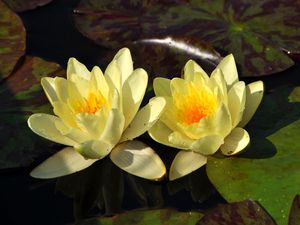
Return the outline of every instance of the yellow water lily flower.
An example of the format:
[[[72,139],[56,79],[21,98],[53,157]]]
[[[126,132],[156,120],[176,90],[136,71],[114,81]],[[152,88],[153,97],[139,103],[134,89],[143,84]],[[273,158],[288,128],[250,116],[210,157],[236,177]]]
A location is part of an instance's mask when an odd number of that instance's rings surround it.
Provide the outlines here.
[[[32,131],[41,136],[52,141],[69,146],[50,157],[31,172],[31,176],[39,178],[51,178],[70,174],[86,168],[109,154],[112,161],[123,170],[138,176],[149,179],[157,179],[163,176],[166,171],[164,164],[156,153],[150,147],[139,141],[133,139],[147,131],[158,119],[166,104],[164,97],[153,97],[146,106],[139,110],[147,86],[148,78],[146,71],[140,68],[133,70],[133,63],[129,49],[123,47],[115,56],[103,74],[99,67],[95,66],[91,72],[82,64],[74,58],[69,59],[67,70],[67,79],[60,77],[52,78],[48,77],[42,78],[41,84],[52,106],[55,115],[51,115],[39,113],[31,115],[28,120],[28,124]]]
[[[254,114],[258,107],[262,99],[264,87],[262,81],[258,81],[245,85],[244,81],[239,81],[236,65],[233,55],[227,55],[220,63],[212,73],[210,78],[198,64],[191,60],[186,63],[183,73],[183,79],[179,78],[175,78],[171,80],[163,78],[156,78],[153,85],[156,96],[164,96],[167,102],[166,109],[156,124],[148,131],[151,137],[158,142],[175,148],[182,149],[176,156],[171,166],[169,177],[171,181],[188,174],[206,164],[208,155],[212,155],[219,150],[225,155],[231,155],[236,154],[245,148],[248,144],[250,140],[249,136],[246,130],[242,128],[247,124]]]

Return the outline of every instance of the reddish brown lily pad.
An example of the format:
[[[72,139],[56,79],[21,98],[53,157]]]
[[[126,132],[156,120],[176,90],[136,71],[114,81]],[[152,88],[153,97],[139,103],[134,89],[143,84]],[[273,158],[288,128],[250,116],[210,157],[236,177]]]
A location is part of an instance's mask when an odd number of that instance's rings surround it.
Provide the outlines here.
[[[25,49],[25,30],[22,23],[21,19],[13,12],[1,1],[0,2],[0,60],[0,81],[11,73],[19,59],[24,53]]]
[[[108,47],[117,48],[140,40],[165,36],[176,38],[183,35],[208,42],[215,48],[234,54],[241,70],[241,76],[257,76],[270,74],[282,71],[295,64],[282,50],[295,53],[300,52],[299,44],[300,34],[300,1],[277,1],[273,0],[253,1],[248,0],[242,1],[218,1],[210,2],[202,0],[198,1],[189,0],[149,1],[133,0],[129,1],[91,0],[81,0],[75,12],[75,23],[80,32],[97,43]],[[147,54],[142,58],[148,58]],[[151,58],[155,61],[155,56]]]
[[[30,114],[40,112],[51,113],[51,108],[40,85],[40,78],[46,76],[63,76],[65,72],[57,63],[48,62],[36,57],[26,57],[23,62],[5,81],[0,84],[0,96],[1,100],[0,107],[0,140],[2,147],[1,146],[0,163],[0,169],[5,168],[10,168],[23,166],[27,166],[39,155],[54,151],[53,144],[49,141],[47,141],[33,133],[27,126],[27,119]]]
[[[43,6],[51,2],[52,0],[17,0],[3,0],[13,11],[17,12],[21,12],[37,8],[38,7]]]
[[[300,224],[300,195],[296,195],[296,197],[294,198],[292,206],[290,212],[288,225],[296,225]]]

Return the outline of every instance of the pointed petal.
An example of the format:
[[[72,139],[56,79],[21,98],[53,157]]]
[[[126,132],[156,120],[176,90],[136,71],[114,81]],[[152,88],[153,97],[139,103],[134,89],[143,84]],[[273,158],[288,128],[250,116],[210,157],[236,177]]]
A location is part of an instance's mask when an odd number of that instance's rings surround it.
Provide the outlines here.
[[[84,64],[81,63],[76,59],[72,57],[72,58],[69,59],[67,67],[67,78],[68,80],[71,74],[76,74],[81,77],[88,80],[90,79],[90,73],[89,71]]]
[[[221,95],[222,95],[222,99],[225,105],[227,105],[227,88],[226,83],[224,79],[224,76],[222,72],[219,68],[216,68],[212,73],[210,79],[210,86],[212,90],[214,86],[215,87],[218,87],[219,90]]]
[[[228,107],[231,115],[232,125],[234,127],[241,121],[245,107],[246,96],[246,92],[245,83],[241,81],[235,83],[229,91],[228,94]]]
[[[159,118],[164,109],[166,102],[164,98],[162,97],[155,97],[150,100],[148,104],[141,109],[134,118],[133,120],[124,132],[120,141],[131,140],[141,135],[151,128],[153,125]]]
[[[141,69],[136,69],[129,77],[125,82],[123,86],[122,92],[123,94],[123,113],[125,117],[125,128],[129,125],[136,114],[139,108],[146,91],[148,79],[148,76],[145,70]]]
[[[169,178],[170,180],[174,180],[184,176],[196,170],[206,164],[207,160],[208,159],[204,156],[198,153],[196,153],[192,151],[182,151],[178,152],[173,161],[170,170]]]
[[[238,81],[238,74],[234,57],[231,53],[230,55],[227,56],[223,58],[223,59],[219,64],[217,67],[217,68],[221,69],[224,75],[224,77],[228,87],[229,87],[228,89],[235,83]]]
[[[67,104],[63,103],[65,102],[57,101],[59,102],[54,102],[53,105],[54,109],[53,110],[55,115],[56,115],[64,121],[64,123],[65,123],[71,127],[75,127],[77,126],[75,120],[73,112],[70,109]]]
[[[110,144],[100,140],[90,140],[92,141],[88,141],[76,146],[76,150],[85,157],[89,159],[101,159],[108,155],[111,151],[114,146]]]
[[[124,128],[124,117],[122,113],[117,109],[111,109],[107,118],[107,119],[104,130],[103,131],[101,135],[100,140],[111,145],[112,146],[116,145],[119,141]]]
[[[90,90],[93,91],[100,91],[102,95],[103,95],[105,99],[107,99],[109,94],[109,88],[107,83],[101,70],[98,66],[94,66],[91,72]]]
[[[115,54],[114,60],[116,60],[118,66],[121,73],[121,78],[122,84],[124,83],[131,74],[133,71],[133,63],[130,51],[128,48],[124,48],[120,49],[116,55]]]
[[[41,84],[47,97],[51,104],[56,101],[58,101],[58,98],[55,87],[55,82],[54,78],[49,77],[45,77],[41,79]]]
[[[68,80],[69,83],[72,82],[82,97],[86,98],[88,97],[89,89],[89,80],[86,79],[76,74],[70,74]],[[68,96],[72,97],[74,96],[70,95]]]
[[[68,92],[68,81],[65,79],[61,77],[56,77],[54,78],[55,86],[56,94],[57,94],[59,101],[67,102],[68,97],[69,99]]]
[[[168,140],[173,146],[176,146],[176,148],[183,149],[190,149],[192,144],[193,144],[194,140],[183,134],[179,132],[175,131],[169,135]]]
[[[148,132],[151,138],[157,142],[168,146],[175,147],[174,145],[169,142],[169,136],[173,131],[167,127],[164,123],[159,120],[150,128],[150,129]]]
[[[250,138],[248,132],[241,128],[238,127],[234,128],[230,134],[225,138],[224,143],[220,148],[223,154],[226,155],[233,155],[238,153],[244,149],[249,143],[250,142]]]
[[[91,159],[86,160],[84,157],[74,150],[75,149],[71,147],[67,147],[50,157],[34,169],[30,174],[33,177],[37,178],[46,179],[58,177],[74,173],[84,169],[88,167],[98,160],[89,160]]]
[[[158,77],[154,79],[153,84],[154,91],[156,96],[169,96],[169,98],[172,94],[171,95],[170,82],[171,82],[170,80],[165,78]]]
[[[251,119],[256,111],[263,98],[264,86],[262,81],[257,81],[252,83],[251,83],[246,86],[246,99],[245,108],[242,119],[239,124],[238,126],[240,127],[244,127]]]
[[[162,178],[166,174],[166,169],[164,164],[160,158],[154,151],[153,149],[141,142],[136,140],[132,141],[125,142],[119,145],[113,149],[110,155],[111,160],[119,167],[127,172],[132,174],[143,178],[148,179],[154,180]]]
[[[47,139],[55,142],[58,143],[71,146],[76,145],[77,143],[70,139],[62,135],[60,131],[56,129],[55,123],[57,122],[61,122],[60,118],[51,115],[38,113],[39,114],[34,114],[29,117],[28,121],[28,125],[34,133],[35,133]]]
[[[118,67],[117,61],[115,60],[113,60],[107,67],[105,71],[105,75],[104,75],[110,89],[113,89],[114,86],[118,91],[121,96],[122,93],[121,86],[121,72]]]
[[[202,79],[207,82],[209,79],[208,75],[206,73],[195,61],[191,60],[190,60],[185,64],[184,71],[184,79],[188,81],[197,81],[198,79]]]

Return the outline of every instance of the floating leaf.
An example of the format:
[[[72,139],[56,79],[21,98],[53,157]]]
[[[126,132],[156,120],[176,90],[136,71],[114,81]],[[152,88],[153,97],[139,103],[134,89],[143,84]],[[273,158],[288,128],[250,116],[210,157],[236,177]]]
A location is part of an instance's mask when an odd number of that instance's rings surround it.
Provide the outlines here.
[[[290,212],[289,218],[289,222],[288,225],[296,225],[300,224],[300,195],[298,195],[294,198],[293,202]]]
[[[205,215],[196,225],[241,225],[259,224],[260,225],[275,225],[271,217],[266,213],[264,209],[260,207],[257,203],[251,200],[245,200],[245,201],[228,204],[224,205],[220,205],[215,208],[210,212],[206,213]]]
[[[282,51],[300,53],[299,43],[300,33],[299,29],[300,23],[300,1],[276,1],[272,0],[254,1],[247,0],[241,1],[218,0],[213,2],[201,0],[197,1],[190,0],[156,1],[140,1],[133,0],[129,1],[89,0],[81,0],[75,12],[75,24],[81,33],[100,44],[111,47],[123,46],[133,41],[138,41],[147,38],[158,38],[162,36],[169,36],[173,38],[183,35],[211,43],[214,47],[234,54],[238,64],[241,65],[241,76],[259,76],[283,71],[295,63]],[[155,56],[150,59],[156,60]]]
[[[134,224],[139,225],[165,225],[169,224],[176,225],[183,225],[181,224],[190,225],[194,225],[203,215],[198,212],[178,212],[174,210],[168,209],[162,209],[158,210],[138,211],[131,211],[111,217],[106,217],[89,219],[80,222],[76,225],[130,225]]]
[[[300,133],[300,97],[297,93],[299,89],[295,88],[291,94],[291,88],[280,88],[265,97],[258,111],[253,119],[249,124],[247,129],[251,137],[251,144],[250,148],[238,157],[221,157],[217,155],[209,158],[207,165],[207,172],[210,179],[216,188],[227,201],[232,202],[244,200],[250,198],[257,201],[268,211],[279,225],[283,225],[287,224],[288,214],[293,197],[300,192],[300,166],[299,162],[300,158],[300,143],[299,139]],[[289,102],[288,99],[294,100]]]
[[[26,57],[22,65],[18,68],[5,81],[0,84],[0,96],[1,100],[0,107],[0,141],[2,145],[0,157],[0,168],[9,168],[29,165],[34,159],[38,155],[44,154],[50,151],[53,152],[53,144],[35,135],[27,126],[27,119],[30,114],[36,112],[50,112],[51,108],[40,85],[40,78],[46,76],[61,76],[65,74],[58,64],[45,61],[36,57]]]
[[[53,0],[25,0],[27,1],[21,0],[3,0],[13,11],[17,12],[21,12],[37,8],[38,7],[45,5],[51,2]]]
[[[19,59],[24,53],[25,49],[25,30],[22,23],[21,19],[13,12],[1,1],[0,2],[0,60],[0,81],[11,73]]]

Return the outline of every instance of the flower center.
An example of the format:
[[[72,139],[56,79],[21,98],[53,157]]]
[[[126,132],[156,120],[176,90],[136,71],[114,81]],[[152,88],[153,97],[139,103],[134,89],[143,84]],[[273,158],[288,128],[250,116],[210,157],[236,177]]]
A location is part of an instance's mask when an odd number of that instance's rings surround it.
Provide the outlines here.
[[[83,101],[78,101],[74,107],[76,112],[79,113],[86,113],[95,114],[106,102],[106,100],[100,92],[95,94],[95,93],[90,92],[87,98],[84,98]]]
[[[199,122],[203,118],[212,115],[216,111],[217,105],[216,98],[208,87],[197,87],[191,82],[189,82],[187,91],[184,95],[180,90],[173,93],[174,104],[176,108],[176,113],[178,118],[181,122],[189,125],[195,123]]]

